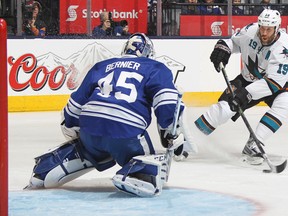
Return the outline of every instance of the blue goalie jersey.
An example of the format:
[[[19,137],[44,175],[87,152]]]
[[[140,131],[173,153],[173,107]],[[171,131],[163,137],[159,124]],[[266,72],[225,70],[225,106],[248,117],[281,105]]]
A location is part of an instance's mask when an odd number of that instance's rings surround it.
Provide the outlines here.
[[[96,64],[90,69],[77,91],[73,92],[64,110],[65,124],[67,127],[80,126],[80,130],[84,130],[87,133],[97,136],[102,136],[114,138],[126,138],[135,137],[143,133],[147,129],[151,122],[151,112],[153,107],[157,122],[164,130],[172,123],[177,99],[178,92],[174,86],[172,72],[163,63],[144,57],[131,57],[125,56],[121,58],[114,58],[103,61]]]

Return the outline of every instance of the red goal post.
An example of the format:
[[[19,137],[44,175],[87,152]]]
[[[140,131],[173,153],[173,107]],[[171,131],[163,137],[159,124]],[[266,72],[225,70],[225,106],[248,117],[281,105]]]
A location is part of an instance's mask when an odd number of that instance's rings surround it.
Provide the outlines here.
[[[4,19],[0,19],[0,126],[1,124],[0,131],[0,189],[1,193],[0,198],[0,216],[8,216],[8,104],[7,81],[7,25]]]

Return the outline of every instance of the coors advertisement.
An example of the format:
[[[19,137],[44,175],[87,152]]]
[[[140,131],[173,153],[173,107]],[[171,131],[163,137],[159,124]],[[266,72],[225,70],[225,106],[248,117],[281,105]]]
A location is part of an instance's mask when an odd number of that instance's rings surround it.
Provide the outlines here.
[[[72,51],[72,45],[78,42],[71,40],[66,43],[57,39],[51,47],[52,49],[41,54],[36,53],[40,51],[37,49],[22,53],[16,57],[15,54],[20,54],[18,52],[10,56],[8,54],[8,79],[12,92],[26,92],[32,94],[36,92],[44,94],[52,91],[56,93],[70,93],[69,90],[73,90],[77,88],[89,69],[96,63],[103,60],[117,55],[108,50],[107,48],[96,42],[88,41],[89,42],[86,46],[83,40],[83,47],[79,46],[72,52],[68,52],[70,47]],[[57,49],[53,51],[53,48],[58,46],[62,46],[64,52],[57,53]],[[31,44],[36,42],[33,40],[27,40],[26,44],[30,42]],[[43,45],[44,40],[41,40]],[[67,56],[66,58],[67,53],[71,53]]]
[[[78,34],[87,33],[87,17],[90,16],[92,25],[91,24],[91,29],[92,29],[100,24],[100,13],[104,11],[111,12],[112,20],[116,23],[122,20],[127,20],[129,25],[129,31],[133,33],[136,32],[140,32],[147,33],[147,0],[127,0],[123,1],[115,0],[91,0],[91,12],[89,15],[87,8],[89,8],[86,3],[89,1],[77,0],[60,0],[60,33],[65,33]]]
[[[118,40],[114,39],[97,41],[93,40],[47,40],[43,39],[37,40],[25,40],[25,45],[23,45],[24,40],[13,40],[9,41],[14,49],[9,49],[8,58],[8,80],[9,84],[8,93],[9,96],[26,95],[45,95],[69,94],[77,88],[87,73],[94,64],[105,59],[113,57],[119,57],[122,49],[124,40]],[[174,77],[175,82],[179,73],[185,71],[185,66],[181,63],[165,55],[156,57],[156,60],[160,61],[167,65],[172,70]],[[41,49],[32,49],[32,44],[43,48]]]

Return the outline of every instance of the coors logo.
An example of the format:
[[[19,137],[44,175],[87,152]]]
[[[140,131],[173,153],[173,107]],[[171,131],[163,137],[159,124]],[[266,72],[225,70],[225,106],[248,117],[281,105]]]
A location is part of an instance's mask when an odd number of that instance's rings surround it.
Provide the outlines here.
[[[47,85],[52,90],[58,90],[66,83],[68,89],[71,90],[77,88],[88,71],[96,62],[115,56],[115,55],[98,43],[95,43],[88,45],[83,49],[73,54],[66,59],[62,58],[51,52],[37,57],[30,53],[24,54],[16,59],[11,55],[8,59],[8,64],[10,65],[9,84],[14,91],[22,91],[30,87],[35,91],[38,91],[42,89]]]

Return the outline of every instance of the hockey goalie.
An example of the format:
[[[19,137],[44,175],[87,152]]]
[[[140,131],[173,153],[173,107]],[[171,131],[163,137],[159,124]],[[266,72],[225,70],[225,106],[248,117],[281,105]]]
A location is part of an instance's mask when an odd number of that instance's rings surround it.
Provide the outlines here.
[[[67,104],[62,111],[62,119],[61,128],[68,141],[42,155],[36,157],[32,175],[26,189],[51,188],[58,187],[92,170],[102,171],[110,168],[117,164],[121,167],[112,179],[113,184],[121,191],[143,197],[155,196],[161,193],[163,185],[167,180],[171,157],[170,152],[181,158],[187,157],[187,152],[192,150],[192,139],[185,122],[185,107],[182,101],[179,107],[179,117],[175,118],[176,105],[179,92],[174,86],[172,73],[168,67],[154,59],[154,49],[152,41],[144,34],[140,33],[132,34],[123,47],[121,58],[113,58],[96,63],[88,72],[78,89],[72,93]],[[162,145],[167,148],[169,153],[157,154],[149,136],[147,129],[151,123],[152,110],[157,118],[157,124]],[[175,134],[171,133],[173,125],[177,125]]]

